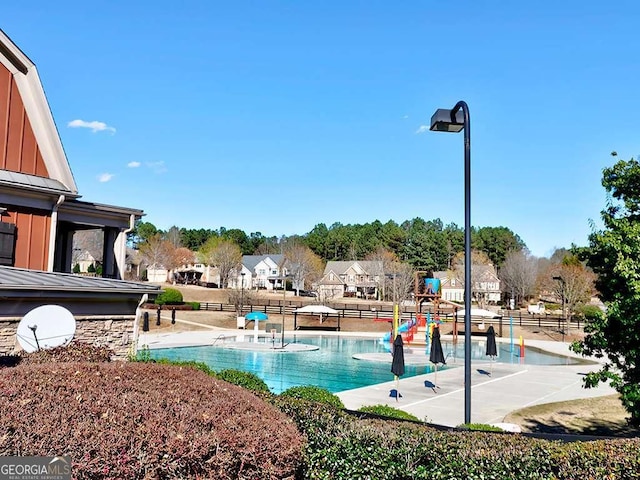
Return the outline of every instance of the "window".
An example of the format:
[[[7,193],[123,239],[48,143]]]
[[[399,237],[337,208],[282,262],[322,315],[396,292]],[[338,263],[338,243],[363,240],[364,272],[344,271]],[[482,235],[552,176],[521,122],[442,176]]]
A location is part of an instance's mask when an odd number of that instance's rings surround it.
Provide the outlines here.
[[[15,261],[16,231],[16,227],[14,224],[5,222],[0,222],[0,265],[13,266]]]
[[[272,269],[271,272],[272,275],[277,275],[278,272],[277,269]]]
[[[259,269],[258,272],[259,275],[264,276],[266,274],[266,270],[264,269]]]

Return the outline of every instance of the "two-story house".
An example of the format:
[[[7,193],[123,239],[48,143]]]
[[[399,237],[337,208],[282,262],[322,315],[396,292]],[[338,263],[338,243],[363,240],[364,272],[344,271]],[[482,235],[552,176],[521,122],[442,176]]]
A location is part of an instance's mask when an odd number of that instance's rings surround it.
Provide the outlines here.
[[[501,298],[500,281],[493,265],[484,265],[476,264],[471,266],[472,280],[472,300],[480,305],[496,304],[500,302]],[[441,283],[441,299],[459,303],[464,303],[464,280],[455,270],[434,272],[434,277],[440,279]]]
[[[273,290],[276,288],[282,288],[284,285],[284,276],[286,276],[286,269],[281,270],[284,260],[284,255],[280,254],[271,254],[267,255],[244,255],[242,259],[243,272],[250,273],[250,288]],[[241,286],[241,280],[238,278],[237,286]]]
[[[323,276],[318,283],[318,293],[320,298],[326,299],[343,297],[376,298],[378,293],[379,283],[383,275],[383,269],[382,262],[378,261],[329,261],[325,268]]]

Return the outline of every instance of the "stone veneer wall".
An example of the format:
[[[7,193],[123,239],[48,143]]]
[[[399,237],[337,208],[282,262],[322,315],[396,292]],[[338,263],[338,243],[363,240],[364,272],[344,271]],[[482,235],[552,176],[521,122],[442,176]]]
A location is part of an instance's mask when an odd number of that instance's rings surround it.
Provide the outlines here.
[[[100,316],[98,317],[76,317],[76,332],[74,340],[97,345],[110,347],[114,352],[113,360],[125,360],[131,351],[133,342],[133,336],[134,316]],[[4,355],[14,353],[21,349],[16,337],[16,331],[20,318],[10,318],[8,319],[0,319],[0,354]]]

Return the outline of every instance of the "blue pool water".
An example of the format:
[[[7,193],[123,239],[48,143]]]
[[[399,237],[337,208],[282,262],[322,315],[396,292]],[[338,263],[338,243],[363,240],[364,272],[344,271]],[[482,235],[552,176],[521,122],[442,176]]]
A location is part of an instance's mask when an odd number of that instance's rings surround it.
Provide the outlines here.
[[[317,336],[296,336],[285,338],[285,343],[293,342],[319,346],[318,350],[295,352],[256,351],[229,349],[222,346],[207,346],[154,349],[150,351],[151,357],[156,359],[165,358],[173,360],[192,360],[205,363],[214,370],[235,369],[252,372],[265,381],[273,393],[279,393],[292,386],[315,385],[336,392],[392,381],[394,377],[391,371],[391,356],[388,344],[382,344],[378,338],[359,338],[321,335]],[[524,360],[525,364],[571,364],[580,363],[580,359],[558,356],[527,347]],[[448,365],[439,366],[439,370],[453,366],[462,366],[464,359],[464,341],[458,341],[456,345],[443,341],[443,348]],[[404,378],[432,372],[434,367],[428,361],[428,353],[423,347],[413,349],[413,353],[421,351],[425,358],[424,365],[406,365]],[[517,355],[518,347],[511,353],[510,345],[499,343],[497,362],[523,363]],[[485,355],[485,344],[480,340],[472,340],[472,359],[479,363],[490,361]],[[388,361],[368,361],[353,359],[354,354],[388,352]]]

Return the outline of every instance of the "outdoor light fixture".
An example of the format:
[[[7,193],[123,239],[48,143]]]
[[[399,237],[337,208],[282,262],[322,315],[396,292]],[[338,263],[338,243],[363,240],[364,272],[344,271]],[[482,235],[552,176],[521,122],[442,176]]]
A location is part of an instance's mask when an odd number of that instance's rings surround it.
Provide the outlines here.
[[[440,131],[458,133],[464,128],[464,113],[460,110],[439,109],[438,108],[431,118],[431,122],[430,131]],[[454,114],[454,110],[457,112]]]
[[[465,274],[464,289],[465,315],[464,314],[465,334],[464,359],[465,357],[464,372],[465,406],[464,419],[465,424],[471,423],[471,232],[470,209],[470,125],[469,110],[466,102],[460,101],[451,109],[439,109],[432,115],[430,130],[433,131],[457,133],[464,129],[464,174],[465,178],[464,187],[465,220],[464,235],[464,245],[465,259],[464,270]]]
[[[565,312],[565,287],[566,283],[564,279],[560,276],[552,276],[553,280],[560,282],[561,286],[561,290],[562,312],[562,317],[564,325],[562,331],[562,341],[564,342],[565,331],[567,323]]]

